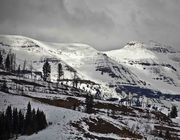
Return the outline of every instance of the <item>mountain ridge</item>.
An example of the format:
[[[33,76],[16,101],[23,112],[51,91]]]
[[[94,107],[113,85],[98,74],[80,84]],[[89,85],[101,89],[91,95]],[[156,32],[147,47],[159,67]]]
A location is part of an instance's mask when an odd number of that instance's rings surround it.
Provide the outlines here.
[[[52,64],[53,70],[52,75],[52,79],[56,80],[57,72],[57,62],[61,62],[65,71],[65,77],[72,78],[73,74],[66,70],[65,66],[69,66],[76,70],[80,78],[85,79],[91,80],[102,85],[101,92],[107,97],[122,97],[121,93],[117,92],[117,87],[124,85],[129,85],[137,87],[151,89],[155,91],[159,91],[163,93],[178,94],[179,86],[179,80],[177,75],[179,71],[179,66],[168,64],[172,61],[172,55],[168,55],[168,60],[166,55],[159,55],[156,49],[154,53],[151,49],[148,49],[146,44],[133,41],[128,43],[124,48],[116,50],[116,53],[112,51],[105,52],[99,51],[90,46],[85,44],[73,43],[54,43],[38,41],[33,39],[21,36],[13,36],[9,35],[5,36],[1,35],[0,38],[0,45],[1,49],[7,49],[8,44],[10,49],[17,54],[17,58],[20,60],[21,66],[24,59],[29,60],[29,63],[32,62],[36,70],[42,71],[42,61],[48,58],[52,60],[56,60],[58,61]],[[177,54],[173,53],[173,59],[177,59],[175,63],[179,63],[178,58],[178,51]],[[163,82],[165,76],[171,83],[165,85],[168,81]],[[156,74],[151,71],[160,70],[160,73]],[[165,61],[170,62],[168,63],[160,63],[166,57]],[[152,45],[152,43],[150,48],[157,47],[159,45]],[[165,54],[170,53],[166,51],[160,52]],[[164,87],[169,88],[169,86],[171,90],[163,89]],[[160,84],[157,83],[161,77]],[[166,72],[170,71],[169,72],[166,77]],[[159,88],[158,86],[162,86],[163,88]],[[137,56],[135,59],[132,57]],[[19,49],[20,46],[23,49]],[[25,56],[22,54],[26,54]],[[129,91],[125,91],[128,93]],[[177,58],[174,57],[177,56]],[[155,84],[152,83],[155,82]]]

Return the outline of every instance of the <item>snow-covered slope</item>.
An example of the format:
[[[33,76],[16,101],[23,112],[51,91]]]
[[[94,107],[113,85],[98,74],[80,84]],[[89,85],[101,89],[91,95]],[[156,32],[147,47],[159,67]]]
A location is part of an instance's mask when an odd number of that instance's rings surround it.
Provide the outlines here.
[[[57,78],[57,66],[59,62],[63,65],[64,75],[64,79],[72,79],[74,75],[74,71],[77,71],[77,76],[81,79],[90,80],[100,85],[101,91],[103,97],[121,97],[123,92],[128,93],[128,92],[144,94],[164,93],[169,94],[179,94],[180,88],[180,59],[179,55],[180,51],[168,46],[164,46],[160,44],[155,42],[151,42],[147,44],[135,42],[131,42],[127,44],[124,48],[118,50],[114,50],[106,52],[101,52],[88,45],[84,44],[72,43],[54,43],[38,41],[27,37],[20,36],[0,35],[0,49],[3,50],[10,51],[16,54],[17,62],[17,68],[20,63],[22,67],[25,59],[27,62],[27,69],[30,69],[32,65],[34,70],[42,71],[42,66],[47,58],[51,64],[52,70],[51,77],[54,82]],[[4,53],[4,58],[6,55]]]
[[[146,44],[133,41],[133,42],[128,43],[124,48],[116,50],[109,51],[105,53],[114,60],[121,64],[123,64],[134,72],[137,76],[145,81],[146,81],[146,86],[153,89],[156,89],[168,94],[179,94],[180,88],[180,50],[177,50],[169,46],[162,45],[159,43],[151,41],[150,42]]]
[[[38,134],[36,134],[29,136],[22,136],[18,138],[21,140],[33,140],[37,139],[42,140],[48,139],[47,140],[51,139],[52,140],[56,140],[60,139],[65,140],[70,138],[74,136],[75,137],[74,135],[69,133],[70,129],[70,125],[69,127],[68,124],[70,121],[78,120],[78,119],[83,117],[88,116],[88,114],[77,112],[79,111],[75,111],[63,108],[52,106],[45,104],[40,103],[36,101],[33,101],[32,99],[20,96],[16,96],[1,92],[0,93],[0,110],[4,112],[8,105],[10,105],[13,107],[15,107],[22,110],[22,112],[26,113],[26,107],[28,102],[31,102],[32,108],[38,109],[38,108],[42,110],[46,113],[47,121],[52,123],[52,125],[48,126],[49,127],[45,129],[42,131],[38,132]]]
[[[36,80],[31,77],[25,78],[26,75],[20,76],[15,73],[17,72],[12,73],[0,68],[0,81],[1,87],[7,86],[8,92],[4,88],[0,94],[0,110],[4,112],[8,105],[21,109],[25,113],[27,102],[31,102],[33,108],[39,108],[45,112],[47,116],[47,121],[51,123],[47,128],[37,133],[30,136],[19,136],[19,140],[27,139],[31,140],[38,139],[108,139],[126,139],[137,138],[141,139],[143,137],[150,140],[159,137],[159,130],[170,130],[172,134],[179,136],[179,118],[173,119],[174,123],[166,116],[169,112],[172,105],[178,106],[178,116],[179,114],[179,102],[171,99],[166,95],[167,99],[155,99],[149,97],[159,97],[162,93],[175,94],[179,94],[178,98],[180,99],[180,95],[178,92],[180,88],[180,78],[179,73],[180,59],[179,55],[180,51],[174,49],[168,46],[162,46],[161,44],[153,42],[146,44],[135,42],[130,42],[122,49],[105,52],[101,52],[88,45],[74,43],[64,44],[44,42],[21,36],[14,36],[0,35],[0,51],[5,59],[9,51],[16,54],[16,71],[20,64],[22,68],[26,59],[26,69],[29,70],[33,67],[33,72],[42,71],[43,63],[48,59],[51,65],[52,72],[51,77],[53,81],[56,81],[57,73],[57,67],[58,63],[62,63],[64,74],[64,79],[72,79],[76,70],[78,78],[85,81],[89,80],[94,81],[84,85],[87,88],[82,89],[82,83],[77,89],[66,83],[60,84],[45,82],[42,79]],[[93,108],[96,114],[85,114],[85,99],[83,95],[88,93],[95,94],[91,91],[96,91],[96,88],[100,88],[101,96],[109,101],[98,100],[94,100],[94,104]],[[111,97],[120,97],[126,95],[126,92],[131,100],[132,107],[124,106],[123,104],[128,105],[128,100],[122,103]],[[136,107],[137,98],[142,103],[142,107]],[[135,94],[144,95],[144,93],[148,98],[135,96]],[[89,84],[94,82],[96,87]],[[101,129],[104,125],[106,129]],[[136,93],[132,94],[128,94],[129,92]],[[69,108],[64,109],[60,107]],[[162,114],[161,112],[165,113],[166,115]]]
[[[35,70],[42,71],[42,65],[47,58],[51,64],[52,68],[52,72],[51,76],[53,80],[56,80],[57,74],[57,65],[59,62],[62,63],[63,67],[65,73],[64,78],[72,78],[74,75],[73,71],[77,71],[78,77],[82,79],[90,80],[100,84],[101,90],[104,96],[109,97],[113,96],[114,97],[120,96],[115,90],[114,86],[120,84],[137,85],[135,84],[141,85],[142,81],[132,72],[128,69],[119,63],[113,60],[103,53],[98,51],[92,47],[88,45],[84,44],[70,43],[72,44],[63,44],[44,42],[39,41],[29,38],[20,36],[16,36],[2,35],[0,38],[0,46],[1,50],[6,50],[6,52],[10,51],[16,54],[17,62],[17,67],[19,64],[22,66],[25,59],[27,62],[27,67],[31,68],[31,64]]]

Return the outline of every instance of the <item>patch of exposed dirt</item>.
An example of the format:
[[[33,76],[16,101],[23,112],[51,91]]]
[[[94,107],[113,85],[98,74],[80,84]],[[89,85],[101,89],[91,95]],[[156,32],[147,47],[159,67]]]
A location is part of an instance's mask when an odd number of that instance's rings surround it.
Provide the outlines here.
[[[21,85],[29,85],[41,87],[45,87],[45,86],[37,83],[25,80],[13,79],[11,79],[13,82]]]
[[[155,128],[152,133],[153,133],[153,135],[160,137],[167,140],[180,140],[178,133],[180,132],[180,130],[178,129],[173,128],[168,126],[165,126],[161,125],[163,126],[157,125],[155,125],[154,128]]]
[[[37,100],[44,103],[48,103],[47,104],[55,106],[60,107],[71,109],[75,109],[74,108],[79,106],[81,103],[81,101],[75,98],[69,97],[66,99],[50,99],[42,98],[34,97],[26,95],[23,96],[29,97],[33,99]]]
[[[142,139],[143,137],[139,134],[134,133],[124,127],[119,128],[110,122],[108,122],[105,120],[101,118],[95,118],[97,119],[91,118],[83,118],[82,120],[75,122],[74,122],[70,124],[71,125],[77,129],[79,131],[85,134],[83,135],[86,136],[88,138],[95,138],[99,140],[110,139],[114,140],[113,139],[113,138],[102,137],[98,137],[94,135],[91,133],[89,132],[104,134],[112,134],[112,133],[120,137],[127,138],[138,139]],[[88,127],[88,133],[86,130],[85,131],[81,125],[83,121]]]
[[[104,109],[116,111],[121,111],[123,115],[124,114],[125,115],[129,113],[131,114],[135,114],[135,113],[132,108],[121,105],[118,105],[109,103],[95,102],[94,104],[94,108],[100,109]]]
[[[155,125],[154,128],[160,130],[169,131],[176,132],[180,132],[180,129],[176,129],[171,127],[162,126],[158,125]]]
[[[173,123],[171,119],[166,115],[161,112],[157,111],[151,111],[151,113],[155,115],[155,119],[163,122],[166,124],[171,125],[173,125]]]

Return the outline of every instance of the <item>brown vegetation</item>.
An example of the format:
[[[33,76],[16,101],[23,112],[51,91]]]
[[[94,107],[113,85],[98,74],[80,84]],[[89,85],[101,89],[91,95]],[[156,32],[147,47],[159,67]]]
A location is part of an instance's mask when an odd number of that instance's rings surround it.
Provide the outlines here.
[[[71,108],[77,107],[81,104],[80,100],[70,97],[69,97],[65,99],[50,99],[42,98],[34,97],[26,95],[23,96],[29,97],[44,103],[48,103],[47,104],[59,107],[65,107],[63,108],[73,109]]]
[[[124,127],[122,127],[120,128],[114,125],[110,122],[108,122],[105,120],[101,118],[95,118],[97,119],[91,118],[83,118],[82,120],[75,122],[71,123],[71,125],[77,129],[79,130],[77,131],[83,132],[85,137],[91,138],[95,138],[99,140],[109,139],[107,140],[111,139],[113,140],[113,138],[102,137],[98,137],[94,135],[92,133],[88,133],[90,132],[104,134],[114,134],[120,137],[127,138],[141,139],[143,138],[140,134],[134,133]],[[89,132],[87,132],[86,133],[86,129],[85,131],[81,125],[84,121],[89,128],[88,129]]]
[[[104,109],[116,111],[120,111],[124,114],[128,114],[129,113],[134,114],[134,112],[132,108],[126,106],[113,104],[111,103],[105,103],[99,102],[95,102],[94,104],[94,108],[100,109]]]

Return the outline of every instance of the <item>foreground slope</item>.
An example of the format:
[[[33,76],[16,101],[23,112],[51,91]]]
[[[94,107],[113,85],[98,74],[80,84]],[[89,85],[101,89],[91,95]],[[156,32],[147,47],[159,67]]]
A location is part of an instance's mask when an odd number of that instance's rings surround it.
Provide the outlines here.
[[[57,95],[50,94],[34,93],[28,95],[31,95],[27,97],[0,92],[0,110],[5,112],[6,106],[10,105],[19,109],[23,112],[26,112],[26,106],[29,101],[31,102],[32,108],[38,108],[44,111],[46,115],[49,124],[47,128],[35,134],[28,136],[19,136],[18,139],[21,140],[25,139],[30,140],[38,139],[42,140],[47,139],[55,140],[64,139],[80,139],[84,140],[89,139],[105,140],[134,139],[145,139],[149,140],[154,139],[162,139],[166,138],[166,131],[169,131],[171,138],[179,140],[180,136],[180,120],[177,118],[173,120],[169,119],[166,115],[158,111],[147,109],[149,108],[141,108],[119,105],[115,103],[105,101],[101,101],[95,100],[92,114],[85,113],[84,102],[85,98],[73,98],[80,102],[79,107],[75,110],[71,108],[65,109],[65,106],[54,106],[51,102],[55,102],[62,100],[67,101],[68,99],[73,97]],[[169,105],[167,103],[166,106],[161,108],[164,112]],[[163,132],[161,136],[159,135],[160,131]],[[178,105],[180,102],[173,102]],[[50,103],[43,102],[48,100]],[[176,123],[172,122],[175,121]]]

